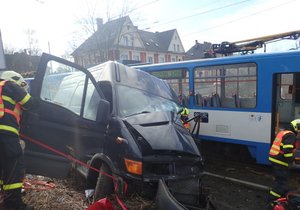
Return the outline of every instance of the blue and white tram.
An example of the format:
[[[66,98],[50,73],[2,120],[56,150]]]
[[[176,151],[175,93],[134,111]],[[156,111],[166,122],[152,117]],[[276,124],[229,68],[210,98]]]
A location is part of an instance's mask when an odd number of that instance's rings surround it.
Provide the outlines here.
[[[201,114],[202,118],[199,137],[200,139],[246,146],[251,154],[259,164],[268,164],[268,154],[271,143],[278,131],[283,128],[291,121],[296,118],[300,118],[300,51],[288,51],[290,52],[272,53],[267,53],[196,60],[183,61],[179,62],[136,66],[134,67],[148,72],[167,81],[179,95],[182,103],[190,109],[192,115]]]

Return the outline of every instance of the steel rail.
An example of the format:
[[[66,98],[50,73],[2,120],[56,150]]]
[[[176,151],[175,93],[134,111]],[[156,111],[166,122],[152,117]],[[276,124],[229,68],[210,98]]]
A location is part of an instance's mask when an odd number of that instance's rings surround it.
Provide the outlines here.
[[[212,173],[204,171],[203,174],[204,175],[206,175],[222,179],[227,180],[241,184],[256,188],[256,189],[265,190],[269,191],[270,187],[263,185],[258,184],[251,182],[238,179],[230,177],[225,176]]]

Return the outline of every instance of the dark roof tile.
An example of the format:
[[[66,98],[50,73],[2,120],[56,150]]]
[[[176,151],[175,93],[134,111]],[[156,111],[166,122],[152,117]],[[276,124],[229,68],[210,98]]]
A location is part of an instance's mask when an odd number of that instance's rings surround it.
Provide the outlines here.
[[[122,27],[127,20],[131,21],[128,15],[108,22],[104,24],[93,34],[76,49],[71,55],[76,55],[76,54],[98,49],[101,48],[108,48],[113,46],[113,43],[122,29]],[[176,31],[176,29],[166,31],[162,32],[154,32],[156,33],[141,30],[137,30],[141,38],[145,48],[145,51],[167,52],[171,41],[173,36]]]
[[[186,60],[191,59],[199,59],[204,58],[206,57],[206,53],[211,49],[211,46],[212,44],[208,42],[201,43],[195,42],[197,43],[186,52]]]

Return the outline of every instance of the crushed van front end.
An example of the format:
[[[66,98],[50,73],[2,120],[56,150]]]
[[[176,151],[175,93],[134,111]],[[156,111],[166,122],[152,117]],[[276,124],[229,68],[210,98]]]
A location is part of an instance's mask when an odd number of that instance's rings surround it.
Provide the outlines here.
[[[134,159],[141,162],[142,168],[142,174],[134,174],[127,171],[125,176],[129,183],[129,190],[140,193],[141,195],[149,197],[155,197],[161,179],[174,199],[178,202],[184,205],[198,207],[203,206],[204,190],[202,186],[203,164],[202,157],[193,139],[187,130],[176,120],[176,116],[171,112],[152,112],[129,117],[124,120],[124,125],[128,130],[131,138],[127,137],[129,145],[138,145],[134,148],[140,148],[138,153],[129,152],[126,154],[135,154],[136,156],[126,157],[129,159]]]
[[[143,172],[141,176],[129,174],[126,175],[131,190],[139,193],[144,196],[152,198],[157,197],[158,190],[160,181],[163,181],[165,186],[170,194],[171,194],[173,199],[185,206],[194,207],[191,209],[196,209],[202,207],[206,204],[207,191],[202,187],[203,163],[201,157],[178,154],[176,155],[172,154],[155,154],[157,155],[143,156]],[[159,192],[160,195],[163,192]]]

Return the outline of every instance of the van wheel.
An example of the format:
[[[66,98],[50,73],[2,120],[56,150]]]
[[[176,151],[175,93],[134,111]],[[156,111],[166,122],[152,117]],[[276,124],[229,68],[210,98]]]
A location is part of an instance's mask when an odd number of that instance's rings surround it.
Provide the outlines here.
[[[110,177],[106,176],[106,174],[112,175],[111,171],[107,165],[103,163],[100,169],[101,172],[104,172],[104,174],[100,173],[97,180],[94,196],[94,202],[98,201],[100,199],[104,198],[113,193],[114,186],[113,181],[114,180]]]

